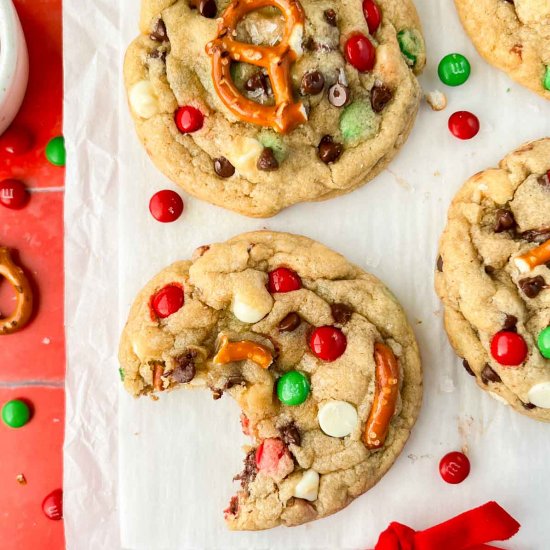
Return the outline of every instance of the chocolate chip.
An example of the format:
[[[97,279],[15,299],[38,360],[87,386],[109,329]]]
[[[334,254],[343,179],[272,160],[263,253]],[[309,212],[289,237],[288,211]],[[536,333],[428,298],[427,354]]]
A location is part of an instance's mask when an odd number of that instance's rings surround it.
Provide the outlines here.
[[[212,19],[216,17],[217,13],[217,5],[215,0],[200,0],[199,7],[199,12],[203,17]]]
[[[507,314],[503,325],[502,330],[510,332],[517,332],[517,327],[516,327],[518,320],[516,316]]]
[[[274,171],[279,168],[279,164],[271,148],[265,147],[259,157],[257,162],[257,166],[258,170],[265,171]]]
[[[291,312],[283,318],[280,322],[277,329],[281,332],[291,332],[295,330],[301,323],[301,319],[299,315],[295,312]]]
[[[257,71],[245,82],[244,87],[246,91],[255,92],[261,90],[266,96],[269,92],[269,87],[268,78],[266,74],[261,71]]]
[[[541,275],[537,275],[539,276],[524,278],[519,280],[518,284],[521,289],[526,296],[531,299],[536,298],[543,289],[547,288],[545,280]]]
[[[510,210],[502,209],[497,209],[496,216],[494,228],[494,232],[498,233],[514,228],[516,224],[515,219],[513,214]]]
[[[328,91],[328,99],[330,104],[334,106],[339,108],[344,106],[348,103],[350,95],[349,89],[341,83],[336,83],[330,87]]]
[[[150,52],[148,56],[151,59],[159,59],[163,62],[165,62],[166,61],[167,53],[166,51],[162,51],[159,49],[155,49]]]
[[[214,159],[214,169],[216,173],[219,177],[226,178],[233,176],[235,172],[235,168],[230,161],[226,158],[224,156]]]
[[[522,405],[525,409],[530,410],[537,408],[535,407],[537,406],[529,402],[522,402]]]
[[[248,490],[248,486],[255,478],[258,472],[257,468],[256,459],[256,450],[254,449],[248,452],[244,460],[244,467],[242,472],[233,478],[234,481],[240,481],[243,489]]]
[[[548,172],[538,178],[538,183],[546,189],[550,191],[550,171],[548,171]]]
[[[299,430],[294,422],[290,422],[290,423],[284,426],[280,429],[281,437],[283,441],[287,446],[292,444],[297,446],[301,446],[301,436]]]
[[[484,384],[488,384],[489,382],[498,383],[502,381],[499,375],[487,364],[486,364],[481,373],[481,378]]]
[[[371,90],[371,105],[374,112],[378,113],[382,111],[387,104],[393,97],[393,92],[387,87],[381,84],[379,85],[375,85]]]
[[[235,516],[238,512],[239,506],[238,497],[236,496],[232,496],[228,508],[223,512],[226,514]]]
[[[197,355],[196,351],[192,350],[175,358],[174,361],[177,364],[171,374],[171,378],[178,383],[189,383],[195,376],[196,372],[195,363],[195,359]]]
[[[471,368],[467,360],[465,358],[462,363],[464,368],[469,375],[474,376],[475,376],[475,374]]]
[[[318,147],[318,155],[321,161],[327,164],[333,163],[339,159],[343,151],[343,147],[340,143],[334,142],[332,137],[326,134],[321,140]]]
[[[484,267],[485,273],[489,275],[493,275],[494,274],[496,270],[493,266],[487,265],[485,266]]]
[[[324,11],[324,17],[327,23],[332,26],[335,27],[337,26],[337,17],[336,13],[334,9],[328,9]]]
[[[170,39],[168,39],[166,27],[164,22],[160,17],[156,22],[149,36],[152,40],[160,42],[166,42]]]
[[[531,230],[520,233],[520,237],[530,242],[542,243],[550,239],[550,228],[545,228],[538,230]]]
[[[336,322],[343,325],[347,323],[351,318],[353,311],[351,307],[346,304],[342,303],[336,303],[331,305],[331,311],[332,315]]]
[[[324,88],[325,81],[324,77],[321,72],[315,70],[307,72],[303,75],[300,88],[302,95],[316,95],[322,92]]]
[[[441,255],[439,255],[437,259],[436,265],[437,269],[439,272],[443,272],[443,260]]]

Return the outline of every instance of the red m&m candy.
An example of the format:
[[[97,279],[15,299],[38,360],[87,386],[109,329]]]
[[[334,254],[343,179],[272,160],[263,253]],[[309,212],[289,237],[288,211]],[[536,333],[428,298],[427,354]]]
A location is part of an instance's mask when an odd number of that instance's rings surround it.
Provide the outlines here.
[[[269,292],[274,293],[283,293],[297,290],[302,288],[302,283],[300,278],[297,273],[290,269],[281,267],[272,271],[268,274],[269,280],[268,284]]]
[[[450,452],[443,457],[440,462],[439,467],[440,474],[444,481],[450,484],[456,484],[460,483],[466,479],[470,472],[470,462],[466,455],[460,452]]]
[[[311,335],[309,343],[310,348],[315,356],[327,362],[331,362],[339,358],[345,352],[347,345],[347,341],[346,337],[340,329],[332,326],[323,326],[315,329]]]
[[[0,182],[0,204],[10,209],[21,209],[26,205],[29,199],[29,194],[27,188],[21,181],[13,179],[8,179]]]
[[[479,131],[480,127],[479,120],[473,113],[466,111],[457,111],[451,115],[448,121],[448,127],[451,133],[456,137],[463,140],[467,140],[473,138]]]
[[[371,35],[375,33],[379,26],[381,21],[381,15],[380,10],[378,6],[374,0],[363,0],[362,7],[364,15],[366,21]]]
[[[179,107],[175,114],[175,121],[178,128],[182,133],[192,133],[202,128],[204,121],[204,116],[201,111],[194,107],[189,105]]]
[[[500,364],[506,366],[518,366],[522,364],[527,356],[528,350],[526,343],[522,336],[514,332],[504,331],[500,331],[493,336],[491,343],[491,356]]]
[[[172,222],[178,219],[182,213],[184,208],[184,204],[179,194],[171,190],[162,190],[153,195],[150,200],[149,207],[150,212],[157,221],[164,223]]]
[[[33,136],[25,129],[18,126],[12,126],[0,136],[0,151],[12,155],[20,155],[29,151],[33,144]]]
[[[184,291],[181,285],[173,283],[164,287],[153,296],[151,300],[151,307],[157,318],[165,318],[177,312],[184,304]]]
[[[376,56],[376,50],[370,39],[361,33],[354,34],[346,41],[344,51],[346,59],[354,68],[361,72],[372,70],[375,64]]]
[[[46,496],[42,504],[42,508],[44,513],[49,519],[54,520],[61,520],[63,517],[63,494],[61,489],[56,489]]]

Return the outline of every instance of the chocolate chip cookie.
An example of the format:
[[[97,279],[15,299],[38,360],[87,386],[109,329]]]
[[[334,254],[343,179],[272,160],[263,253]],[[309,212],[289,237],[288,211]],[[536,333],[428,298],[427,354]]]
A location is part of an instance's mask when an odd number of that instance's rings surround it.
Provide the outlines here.
[[[516,81],[546,98],[550,100],[550,3],[546,0],[454,0],[463,25],[478,51],[487,61],[507,73]]]
[[[423,390],[420,360],[414,335],[398,302],[379,280],[345,260],[342,256],[305,237],[265,231],[240,235],[224,243],[199,247],[191,261],[178,261],[154,277],[137,296],[122,336],[119,356],[124,387],[134,396],[153,395],[179,388],[209,388],[215,400],[228,393],[241,406],[242,431],[251,438],[242,473],[235,478],[242,486],[225,511],[227,526],[237,530],[261,530],[281,525],[297,525],[335,513],[374,485],[387,471],[401,451],[418,414]]]
[[[468,374],[475,377],[479,386],[522,413],[539,420],[550,421],[550,138],[525,144],[504,158],[498,167],[477,173],[463,185],[451,204],[447,226],[440,240],[440,252],[435,275],[436,289],[445,306],[445,326],[452,345],[459,356],[464,359],[463,365]]]
[[[338,0],[199,0],[142,0],[140,35],[128,48],[124,69],[129,104],[139,137],[157,167],[188,192],[211,203],[254,217],[268,217],[293,204],[305,201],[322,200],[349,192],[376,176],[388,163],[408,137],[422,94],[416,76],[425,65],[425,49],[419,21],[411,0],[355,0],[345,3]]]

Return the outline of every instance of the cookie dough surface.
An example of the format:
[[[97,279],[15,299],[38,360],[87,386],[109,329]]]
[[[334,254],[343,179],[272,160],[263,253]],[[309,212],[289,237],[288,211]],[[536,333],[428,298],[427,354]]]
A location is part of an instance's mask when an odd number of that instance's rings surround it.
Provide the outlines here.
[[[457,354],[465,360],[464,365],[469,374],[474,375],[479,386],[520,412],[538,420],[550,421],[550,401],[544,398],[550,389],[550,360],[543,357],[537,346],[538,335],[550,324],[550,264],[542,263],[530,269],[521,269],[518,257],[537,248],[550,240],[550,138],[526,144],[504,158],[498,167],[478,173],[467,181],[453,200],[449,212],[447,225],[440,242],[440,255],[435,278],[437,291],[445,306],[445,325],[450,340]],[[525,361],[516,366],[504,366],[494,359],[490,349],[492,339],[499,331],[516,332],[525,340],[528,351]]]
[[[178,261],[155,276],[137,296],[121,339],[119,358],[125,389],[136,397],[179,388],[209,388],[216,400],[226,393],[236,400],[242,410],[241,421],[245,434],[251,436],[243,472],[237,477],[243,485],[225,513],[228,528],[240,530],[259,530],[281,525],[296,525],[335,513],[374,485],[392,465],[405,444],[418,413],[422,396],[422,378],[418,346],[401,307],[380,280],[346,261],[342,256],[305,237],[265,231],[240,235],[227,242],[200,247],[191,261]],[[389,383],[397,388],[396,408],[389,420],[387,437],[380,448],[366,448],[364,432],[380,382],[374,356],[375,346],[386,345],[397,361],[399,375]],[[271,353],[274,361],[267,369],[250,359],[218,365],[214,360],[226,338],[231,342],[252,341]],[[318,326],[334,327],[346,337],[347,345],[343,354],[331,362],[318,358],[307,345],[313,331]],[[288,371],[299,371],[309,380],[310,393],[301,405],[286,405],[278,398],[277,381]],[[184,302],[180,309],[166,318],[158,318],[151,307],[160,291],[168,285],[178,285],[184,292]],[[302,288],[287,292],[269,292],[266,288],[269,273],[282,266],[298,274]],[[246,323],[236,317],[250,316],[253,311],[260,320]]]
[[[550,100],[550,2],[546,0],[454,0],[464,27],[480,54],[490,63],[509,74],[516,81],[546,98]]]
[[[359,0],[300,0],[305,19],[301,43],[296,46],[302,53],[291,67],[292,91],[295,101],[301,101],[308,114],[308,121],[284,136],[270,128],[240,121],[225,106],[214,89],[211,60],[204,49],[218,34],[218,19],[203,16],[205,0],[197,7],[187,0],[143,0],[139,37],[129,47],[125,60],[124,73],[130,108],[140,140],[158,168],[191,194],[215,204],[253,217],[268,217],[295,203],[327,199],[350,191],[376,176],[394,156],[410,132],[422,93],[415,76],[425,65],[425,53],[420,24],[411,0],[380,0],[381,24],[371,37]],[[283,35],[284,21],[279,11],[268,8],[249,14],[238,26],[237,40],[256,44],[274,45]],[[269,78],[256,66],[233,61],[231,71],[234,82],[245,97],[263,105],[274,104]],[[343,53],[345,41],[356,31],[367,35],[376,48],[376,63],[372,71],[360,73],[346,61]],[[204,127],[192,133],[182,134],[175,124],[174,115],[178,108],[188,104],[204,113]],[[340,157],[328,164],[320,160],[322,138],[329,136],[341,149]],[[347,88],[348,106],[335,107],[329,100],[329,89],[339,82]],[[313,93],[317,81],[304,91],[303,76],[316,71],[320,73],[324,82],[321,93]],[[220,17],[229,4],[228,0],[209,1],[209,6]],[[259,158],[267,147],[275,157],[276,169],[272,158],[259,169]],[[215,171],[217,159],[223,159],[224,169]]]

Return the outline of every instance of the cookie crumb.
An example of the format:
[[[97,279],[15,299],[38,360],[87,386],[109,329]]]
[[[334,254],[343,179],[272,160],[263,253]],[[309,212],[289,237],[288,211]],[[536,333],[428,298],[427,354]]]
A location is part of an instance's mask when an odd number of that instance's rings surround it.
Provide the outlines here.
[[[16,476],[16,480],[18,484],[23,485],[23,486],[27,484],[27,481],[24,475],[24,474],[21,473]]]
[[[433,90],[435,91],[428,92],[425,97],[427,102],[434,111],[440,111],[446,108],[447,104],[447,99],[444,93],[438,90]]]

